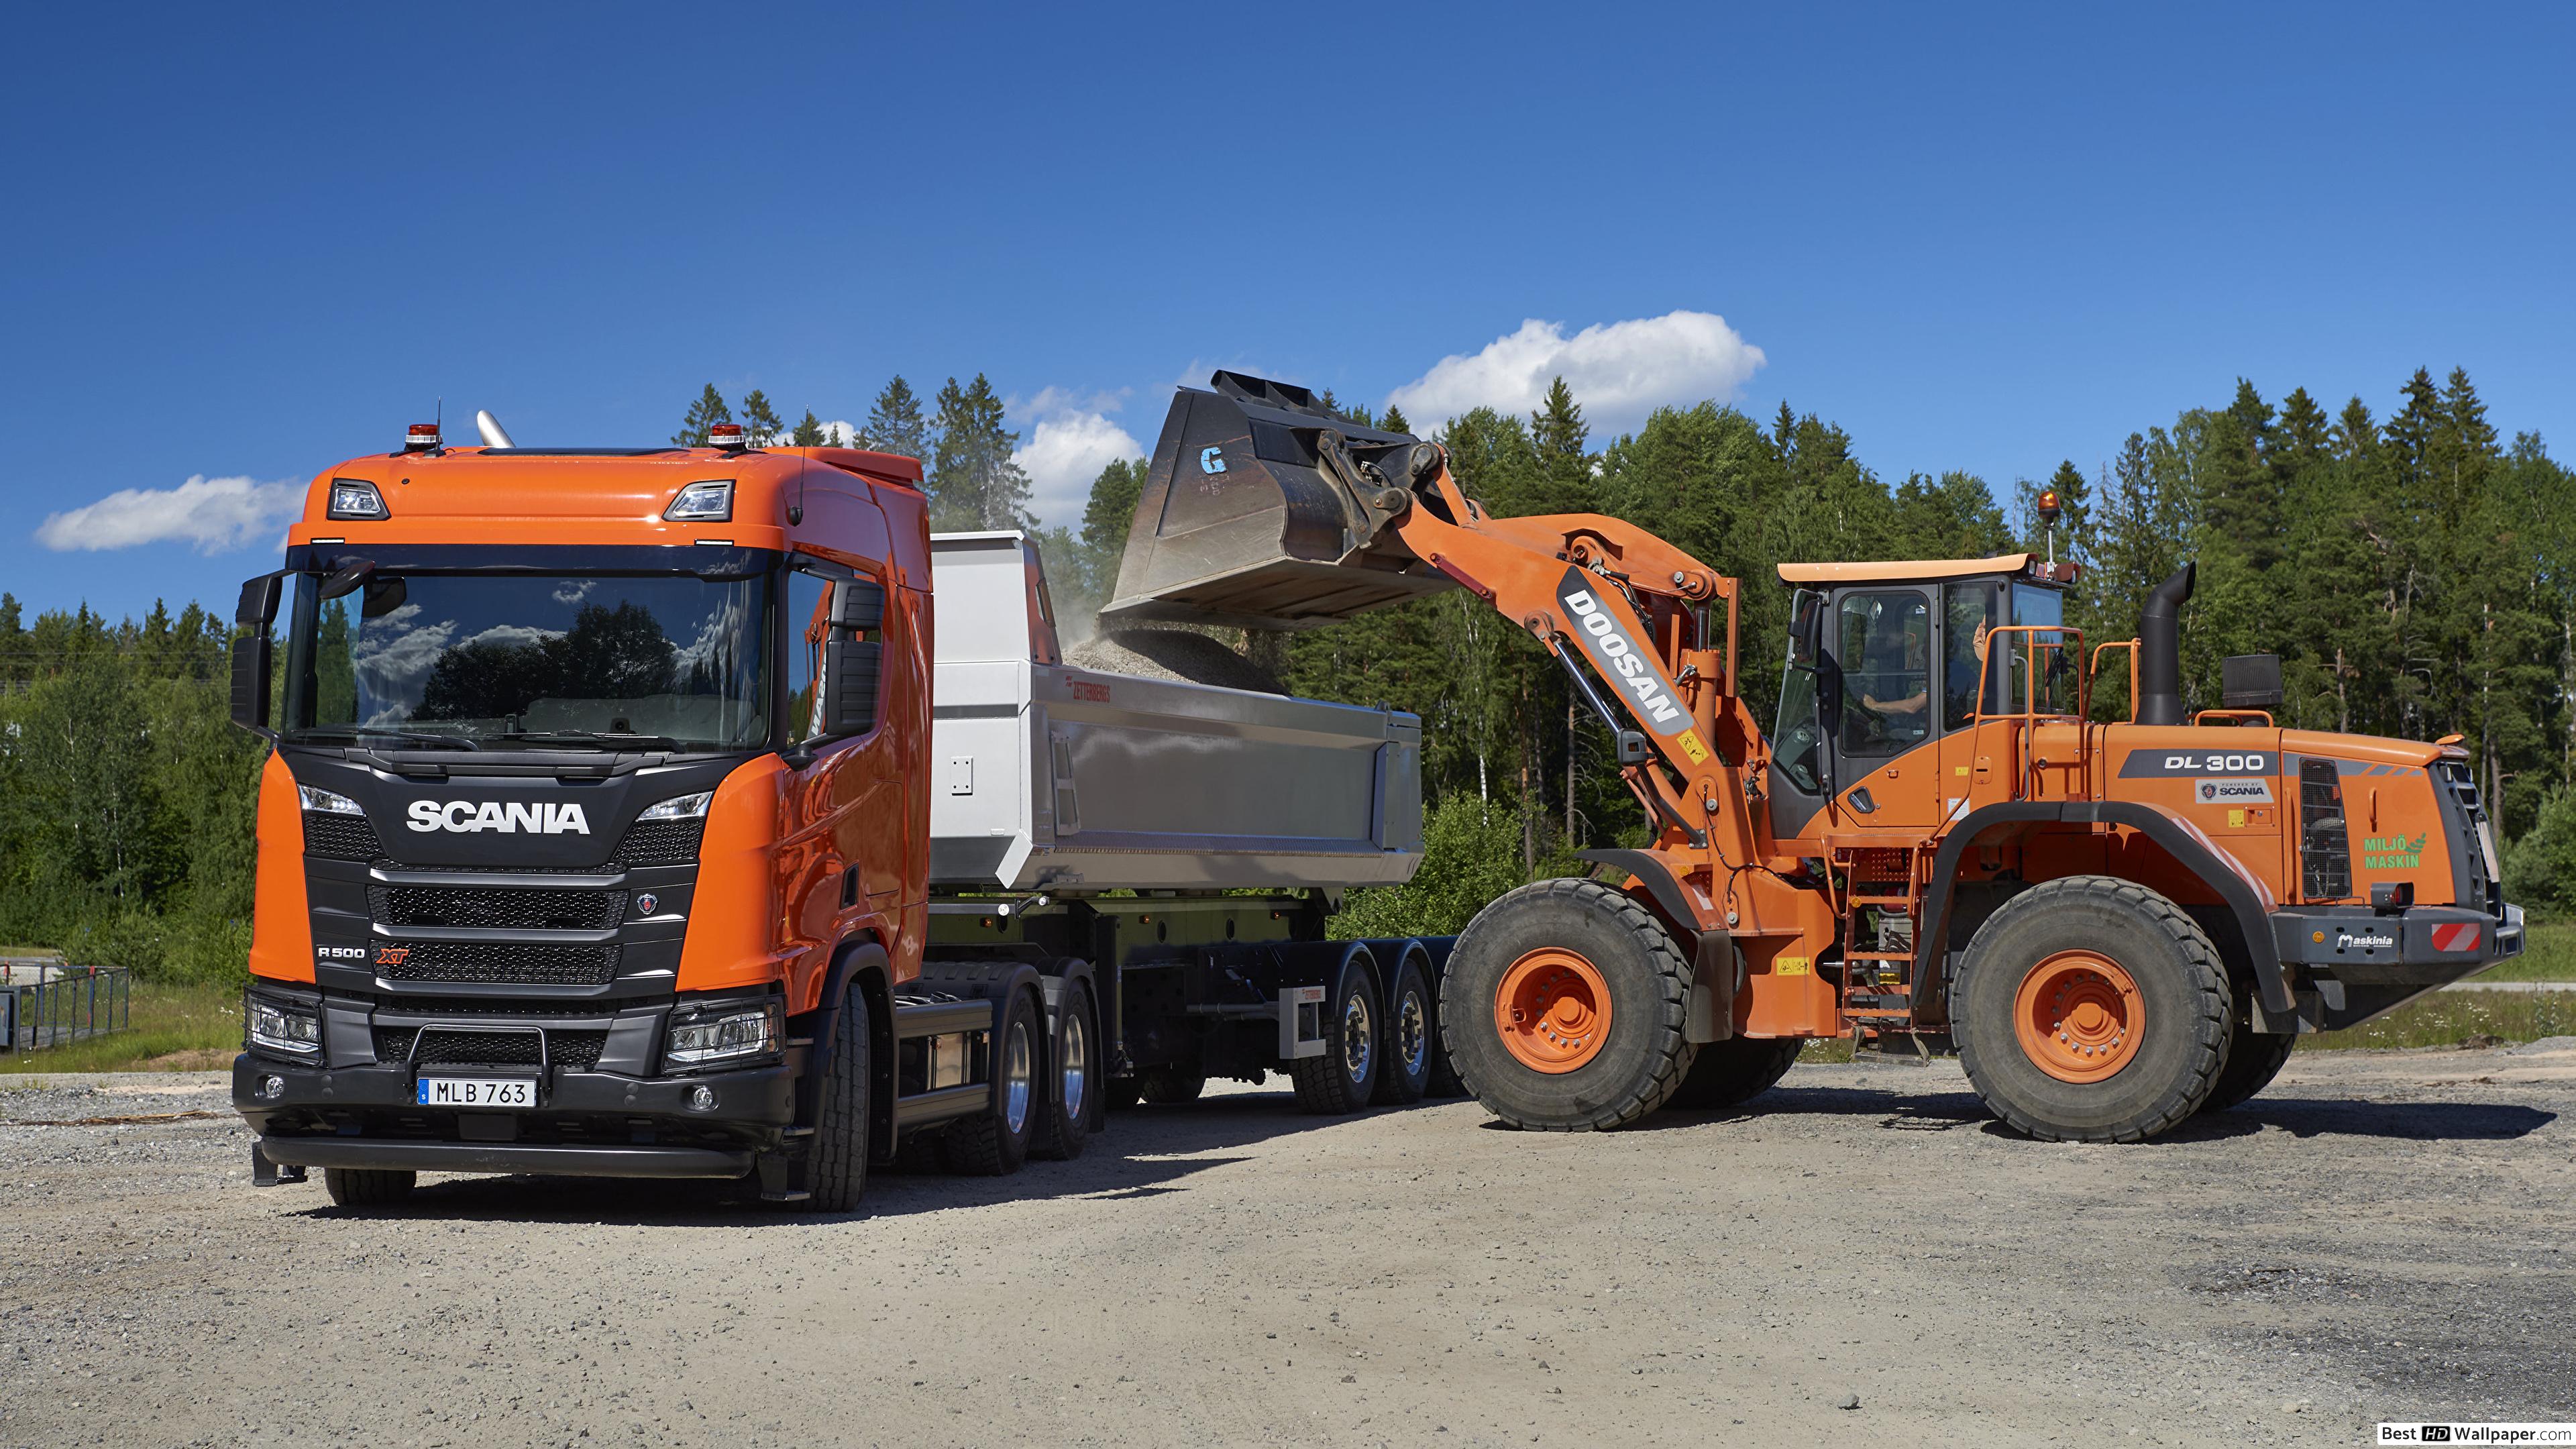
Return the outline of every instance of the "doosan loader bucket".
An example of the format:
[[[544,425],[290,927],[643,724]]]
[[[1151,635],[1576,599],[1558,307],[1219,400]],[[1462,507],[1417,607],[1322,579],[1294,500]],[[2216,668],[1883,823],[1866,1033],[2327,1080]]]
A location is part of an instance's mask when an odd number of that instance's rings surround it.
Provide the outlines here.
[[[1436,453],[1412,436],[1361,427],[1319,406],[1307,389],[1220,370],[1208,390],[1180,389],[1154,451],[1110,604],[1100,614],[1106,627],[1148,621],[1199,622],[1278,631],[1316,626],[1450,587],[1450,581],[1406,550],[1387,526],[1410,506],[1416,470],[1436,466]]]

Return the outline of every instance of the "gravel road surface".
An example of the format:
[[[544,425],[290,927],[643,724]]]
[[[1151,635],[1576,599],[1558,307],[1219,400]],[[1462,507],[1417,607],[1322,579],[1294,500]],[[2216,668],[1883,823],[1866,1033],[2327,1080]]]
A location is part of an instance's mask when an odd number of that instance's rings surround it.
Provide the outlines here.
[[[214,1075],[98,1078],[0,1090],[0,1444],[565,1446],[1075,1443],[1079,1444],[2362,1443],[2380,1418],[2576,1419],[2575,1039],[2515,1049],[2299,1054],[2268,1096],[2145,1147],[2044,1146],[1989,1124],[1954,1066],[1802,1065],[1752,1112],[1659,1116],[1648,1129],[1590,1137],[1506,1133],[1466,1101],[1333,1120],[1301,1116],[1275,1087],[1119,1114],[1085,1158],[998,1180],[880,1176],[865,1217],[791,1218],[702,1187],[440,1177],[391,1215],[342,1214],[314,1185],[251,1188],[247,1144]]]

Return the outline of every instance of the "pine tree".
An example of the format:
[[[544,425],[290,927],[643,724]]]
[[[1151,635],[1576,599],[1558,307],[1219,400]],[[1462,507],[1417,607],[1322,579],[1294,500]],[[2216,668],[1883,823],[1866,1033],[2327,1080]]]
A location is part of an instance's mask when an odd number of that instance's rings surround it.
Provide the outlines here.
[[[791,445],[798,447],[817,447],[838,444],[832,440],[836,434],[829,436],[820,421],[809,408],[796,425],[791,438]]]
[[[1398,408],[1390,404],[1380,419],[1379,426],[1382,431],[1409,434],[1414,430]]]
[[[902,375],[897,375],[880,392],[855,444],[863,449],[904,456],[927,462],[932,458],[933,442],[917,396]]]
[[[754,388],[742,401],[746,446],[758,448],[774,445],[786,432],[786,425],[777,415],[763,391]]]
[[[685,413],[680,429],[671,439],[673,444],[684,447],[701,447],[707,444],[710,428],[717,423],[732,422],[732,411],[711,381]]]
[[[1536,512],[1596,512],[1592,460],[1587,450],[1588,429],[1579,408],[1560,374],[1553,381],[1540,409],[1531,415],[1530,435],[1544,481]]]
[[[936,526],[967,529],[1000,529],[1026,526],[1030,480],[1012,457],[1019,435],[1004,428],[1004,407],[981,372],[964,388],[952,376],[938,395],[936,424],[939,434],[928,484]]]

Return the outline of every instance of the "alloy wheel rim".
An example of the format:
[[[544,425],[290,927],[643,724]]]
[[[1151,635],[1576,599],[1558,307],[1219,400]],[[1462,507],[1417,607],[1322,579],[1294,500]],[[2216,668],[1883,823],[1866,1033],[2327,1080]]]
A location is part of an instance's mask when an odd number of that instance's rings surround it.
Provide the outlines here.
[[[1028,1119],[1028,1111],[1032,1093],[1033,1073],[1028,1029],[1025,1021],[1013,1023],[1007,1045],[1004,1086],[1004,1114],[1006,1126],[1014,1135],[1022,1130]]]
[[[1346,1003],[1343,1019],[1343,1056],[1348,1076],[1355,1083],[1367,1079],[1373,1051],[1372,1023],[1365,993],[1354,993]]]

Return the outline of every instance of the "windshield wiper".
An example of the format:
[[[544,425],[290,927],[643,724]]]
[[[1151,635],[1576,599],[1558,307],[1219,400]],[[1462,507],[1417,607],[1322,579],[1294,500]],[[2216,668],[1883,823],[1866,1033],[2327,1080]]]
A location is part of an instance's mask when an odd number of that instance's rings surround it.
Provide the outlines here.
[[[495,738],[518,743],[578,746],[606,749],[626,749],[675,751],[680,748],[678,740],[664,735],[614,731],[559,730],[555,731],[521,731],[505,732]]]
[[[359,725],[355,726],[319,726],[302,728],[291,732],[291,737],[300,741],[321,738],[341,738],[355,741],[370,738],[388,738],[452,749],[475,750],[481,748],[472,740],[462,736],[390,727]]]

